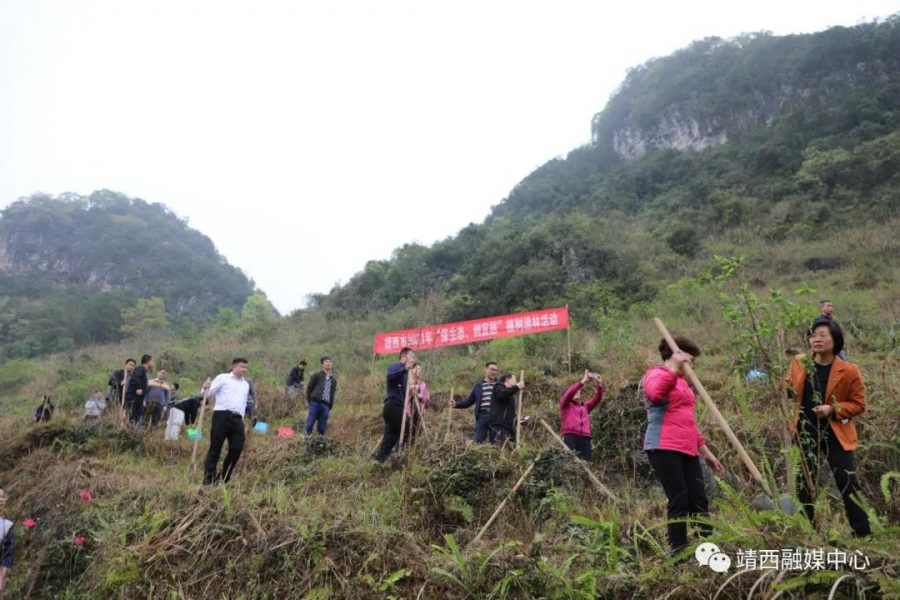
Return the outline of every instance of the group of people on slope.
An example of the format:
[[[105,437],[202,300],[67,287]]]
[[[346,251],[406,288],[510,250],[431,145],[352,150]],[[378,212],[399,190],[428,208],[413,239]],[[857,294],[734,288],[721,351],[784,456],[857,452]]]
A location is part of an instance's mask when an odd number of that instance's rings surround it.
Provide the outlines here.
[[[813,355],[799,354],[793,358],[787,385],[797,407],[790,428],[801,448],[802,459],[815,482],[821,461],[827,460],[839,488],[851,530],[861,538],[871,533],[868,517],[860,502],[860,489],[853,452],[859,447],[854,419],[866,410],[865,386],[859,368],[840,357],[844,350],[844,335],[838,323],[827,313],[814,320],[808,339]],[[725,474],[724,467],[709,447],[695,420],[696,396],[685,379],[685,365],[693,366],[702,349],[687,337],[676,337],[677,353],[662,339],[658,346],[661,362],[647,370],[639,387],[648,418],[643,447],[668,499],[667,536],[675,554],[688,547],[688,520],[709,515],[709,508],[701,459],[717,477]],[[469,396],[451,405],[456,409],[475,407],[474,442],[515,443],[516,404],[515,393],[525,387],[511,374],[498,376],[499,366],[493,360],[485,365],[484,378],[474,385]],[[386,375],[386,396],[383,409],[384,435],[374,458],[383,462],[398,445],[405,400],[408,406],[407,419],[423,413],[430,399],[421,377],[421,368],[412,349],[404,348]],[[586,370],[581,380],[568,386],[559,401],[563,440],[582,459],[591,460],[590,412],[602,401],[604,391],[602,376]],[[814,520],[814,493],[801,474],[798,478],[798,497],[809,520]],[[702,536],[711,532],[708,522],[701,518],[698,522]],[[592,383],[595,387],[589,400],[583,400],[584,387]],[[414,419],[407,436],[414,436],[417,428]],[[407,401],[406,396],[408,386],[415,385]]]
[[[399,446],[403,424],[403,408],[406,404],[408,427],[404,443],[414,439],[431,398],[422,376],[422,367],[412,349],[406,347],[399,353],[398,362],[389,365],[386,376],[386,395],[383,408],[384,435],[373,457],[381,463]],[[499,375],[499,366],[494,360],[485,364],[484,378],[474,384],[469,396],[450,405],[455,409],[465,409],[474,406],[475,416],[473,439],[477,444],[488,442],[499,445],[516,442],[516,427],[518,419],[516,397],[526,386],[511,373]],[[597,406],[603,394],[602,377],[586,370],[583,379],[572,384],[565,392],[560,400],[563,438],[567,446],[588,461],[591,457],[591,439],[589,413]],[[597,384],[593,395],[588,402],[582,402],[582,389],[590,382]]]
[[[161,369],[151,378],[155,365],[154,358],[148,354],[141,356],[140,366],[132,357],[127,359],[122,369],[115,371],[108,380],[109,390],[105,402],[99,389],[85,403],[84,420],[91,420],[99,418],[108,406],[122,406],[130,421],[136,428],[154,429],[160,422],[166,422],[165,439],[170,441],[179,439],[182,427],[194,425],[202,399],[196,396],[190,396],[182,400],[178,400],[179,383],[170,383],[168,370]]]
[[[824,313],[813,322],[808,339],[813,354],[797,354],[792,362],[787,385],[797,407],[790,429],[802,451],[802,459],[814,481],[822,460],[827,460],[840,490],[848,519],[855,536],[867,536],[870,532],[868,517],[860,505],[860,490],[853,453],[859,445],[854,420],[866,410],[865,385],[859,368],[845,360],[843,331],[831,315]],[[724,475],[724,467],[708,446],[695,418],[696,396],[685,379],[685,365],[692,365],[702,352],[692,340],[676,336],[677,353],[662,339],[658,348],[662,363],[648,369],[641,382],[641,396],[649,417],[643,447],[668,499],[668,538],[673,551],[680,552],[688,546],[687,521],[707,515],[709,510],[700,459],[718,476]],[[229,481],[245,444],[243,421],[252,397],[245,358],[235,358],[231,370],[203,383],[203,392],[216,399],[209,447],[204,470],[204,482]],[[414,441],[431,400],[415,351],[405,347],[387,371],[383,410],[384,434],[373,458],[383,462],[399,445],[406,407],[405,443]],[[475,408],[474,442],[516,443],[516,394],[525,387],[513,374],[500,375],[496,361],[485,364],[484,378],[474,385],[469,395],[451,405],[456,409]],[[564,443],[584,460],[591,460],[590,414],[604,397],[603,378],[598,374],[586,370],[581,380],[568,385],[559,401]],[[321,358],[322,369],[310,379],[307,394],[310,406],[305,433],[325,433],[337,388],[331,357]],[[150,388],[146,373],[152,368],[152,358],[146,355],[128,378],[129,363],[112,378],[123,383],[126,401],[133,408]],[[200,399],[189,399],[171,407],[169,414],[190,423],[196,415]],[[800,476],[797,494],[810,521],[814,518],[814,492]],[[298,378],[289,375],[287,388],[302,389],[304,360],[300,362]],[[226,439],[230,445],[221,470],[217,466]],[[590,399],[584,400],[585,386],[594,385]],[[701,534],[709,533],[709,526],[699,519]],[[50,405],[47,396],[41,406]]]
[[[424,381],[422,367],[412,349],[404,347],[399,354],[397,362],[389,365],[386,376],[386,393],[382,414],[384,425],[383,437],[374,455],[375,460],[382,462],[398,447],[402,435],[404,444],[412,442],[420,429],[424,426],[424,414],[431,401],[431,396]],[[515,398],[517,393],[524,388],[524,383],[517,381],[515,375],[507,374],[498,377],[499,368],[495,362],[489,362],[485,367],[485,377],[474,386],[469,397],[456,403],[453,408],[466,408],[475,404],[476,421],[474,438],[476,442],[481,443],[487,440],[496,444],[515,442],[517,417]],[[404,406],[406,406],[406,432],[402,434],[404,415]]]
[[[859,447],[855,419],[866,410],[865,386],[859,368],[840,357],[844,347],[844,335],[838,323],[828,316],[820,316],[814,322],[808,334],[812,355],[800,354],[793,357],[787,383],[788,391],[795,401],[795,413],[790,425],[792,435],[799,444],[803,462],[812,482],[816,481],[819,467],[824,459],[828,462],[841,495],[848,520],[855,537],[865,537],[871,533],[868,515],[861,505],[860,489],[853,452]],[[674,552],[680,552],[688,546],[687,521],[696,516],[705,517],[709,511],[700,459],[718,476],[725,474],[723,466],[709,448],[697,425],[694,411],[696,397],[684,378],[684,365],[692,365],[702,352],[695,343],[685,337],[675,337],[679,352],[672,352],[665,340],[660,341],[659,352],[663,363],[647,371],[640,385],[648,416],[648,424],[644,440],[644,449],[668,499],[667,537]],[[801,470],[797,483],[799,500],[808,519],[813,522],[815,490],[810,488]],[[710,526],[702,519],[698,522],[701,534],[709,534]]]

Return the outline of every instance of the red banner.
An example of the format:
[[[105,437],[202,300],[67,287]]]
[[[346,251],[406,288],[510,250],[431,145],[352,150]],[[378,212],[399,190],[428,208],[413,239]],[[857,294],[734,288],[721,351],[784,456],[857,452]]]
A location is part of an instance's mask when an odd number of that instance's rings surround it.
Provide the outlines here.
[[[374,350],[375,354],[395,353],[406,347],[416,350],[425,350],[456,345],[565,329],[569,327],[568,307],[564,307],[465,321],[376,334]]]

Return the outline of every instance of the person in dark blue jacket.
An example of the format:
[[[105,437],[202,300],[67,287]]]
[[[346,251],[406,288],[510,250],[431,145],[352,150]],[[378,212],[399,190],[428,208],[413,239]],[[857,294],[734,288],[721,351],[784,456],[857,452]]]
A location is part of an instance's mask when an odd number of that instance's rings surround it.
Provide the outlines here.
[[[140,423],[143,417],[144,409],[144,403],[147,399],[149,388],[149,373],[154,369],[154,364],[152,356],[148,355],[143,355],[141,359],[141,365],[134,369],[128,381],[126,389],[126,405],[132,406],[130,420],[136,424]]]
[[[34,418],[35,423],[45,422],[49,421],[55,408],[53,404],[51,403],[49,395],[42,395],[42,403],[37,407]]]
[[[475,405],[474,441],[479,444],[486,441],[488,437],[490,414],[493,392],[497,379],[499,368],[496,362],[491,361],[485,364],[484,378],[475,384],[469,396],[455,404],[453,408],[462,409]]]
[[[403,348],[399,355],[399,361],[390,365],[386,375],[386,395],[383,408],[384,430],[383,438],[374,456],[375,460],[382,462],[390,455],[400,438],[403,414],[403,410],[409,370],[416,366],[416,356],[410,348]]]

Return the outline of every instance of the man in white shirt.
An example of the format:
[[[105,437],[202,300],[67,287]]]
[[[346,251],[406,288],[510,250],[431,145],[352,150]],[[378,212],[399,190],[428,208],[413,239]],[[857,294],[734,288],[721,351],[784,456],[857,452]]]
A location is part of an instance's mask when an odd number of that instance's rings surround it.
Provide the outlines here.
[[[205,463],[204,484],[212,484],[220,479],[227,483],[230,479],[243,448],[245,441],[244,425],[243,420],[248,398],[250,387],[245,377],[248,369],[248,361],[243,358],[234,358],[231,372],[218,375],[212,382],[208,379],[204,382],[203,389],[216,398],[212,420],[209,451]],[[221,473],[217,473],[218,463],[225,440],[228,440],[228,450]]]

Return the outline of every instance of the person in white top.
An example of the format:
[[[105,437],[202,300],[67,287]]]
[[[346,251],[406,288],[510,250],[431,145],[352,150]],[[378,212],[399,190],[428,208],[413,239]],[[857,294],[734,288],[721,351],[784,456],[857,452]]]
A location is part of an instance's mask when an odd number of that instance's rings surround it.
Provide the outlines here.
[[[85,402],[85,412],[83,418],[86,421],[99,419],[102,415],[106,407],[106,401],[101,390],[95,390],[93,395]]]
[[[230,479],[245,443],[245,435],[243,419],[250,388],[249,384],[245,378],[248,368],[248,361],[243,358],[234,358],[231,372],[218,375],[211,383],[208,378],[203,385],[204,391],[208,391],[208,396],[215,396],[215,401],[210,438],[210,446],[205,463],[204,484],[212,484],[219,480],[227,483]],[[221,472],[217,472],[219,459],[224,443],[228,440],[228,452],[224,460]]]

